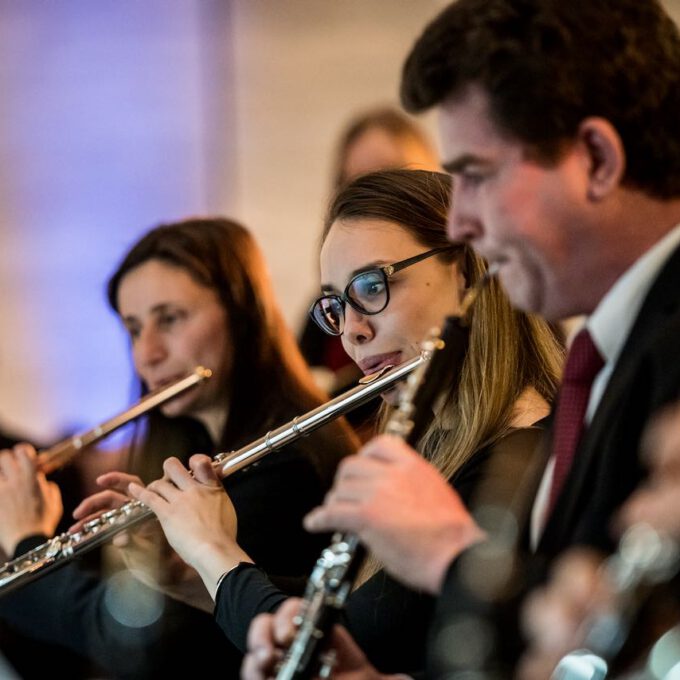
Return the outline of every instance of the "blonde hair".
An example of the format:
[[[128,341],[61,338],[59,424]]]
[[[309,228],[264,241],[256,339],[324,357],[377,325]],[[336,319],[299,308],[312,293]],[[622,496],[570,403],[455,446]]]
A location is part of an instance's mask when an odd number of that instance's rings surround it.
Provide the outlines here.
[[[507,434],[511,428],[516,402],[527,388],[534,388],[547,403],[553,400],[559,383],[563,351],[549,326],[540,318],[514,309],[497,281],[492,280],[475,302],[470,328],[468,348],[461,367],[458,383],[452,381],[432,422],[417,444],[423,454],[448,479],[480,449],[492,444]],[[462,257],[461,267],[469,285],[474,285],[486,271],[486,263],[468,247]]]
[[[475,302],[470,327],[468,348],[461,366],[451,368],[460,371],[440,397],[436,414],[417,444],[418,449],[449,480],[475,453],[506,435],[511,429],[517,401],[525,390],[532,388],[549,403],[554,398],[560,378],[563,349],[548,324],[540,318],[514,309],[497,281],[492,280]],[[417,170],[388,170],[364,175],[340,190],[331,204],[325,224],[324,239],[337,219],[346,224],[365,218],[383,219],[398,224],[426,248],[447,246],[446,225],[451,193],[451,178],[446,174]],[[456,250],[438,256],[444,263],[456,260],[468,287],[475,285],[487,270],[486,263],[468,245],[460,245]],[[363,583],[381,567],[372,557],[363,566],[357,583]],[[383,404],[379,429],[384,426],[394,408]]]

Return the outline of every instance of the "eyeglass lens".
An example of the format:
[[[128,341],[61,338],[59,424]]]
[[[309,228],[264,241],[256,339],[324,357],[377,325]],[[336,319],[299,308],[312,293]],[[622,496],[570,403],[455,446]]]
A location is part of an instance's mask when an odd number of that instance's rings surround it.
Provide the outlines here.
[[[339,297],[333,296],[319,298],[313,309],[313,316],[318,325],[327,333],[334,335],[338,335],[342,333],[344,322],[344,314],[343,303]]]
[[[362,311],[370,313],[376,313],[385,308],[387,301],[387,283],[385,275],[381,270],[373,270],[358,275],[352,279],[347,289],[346,295],[354,304],[358,308]]]

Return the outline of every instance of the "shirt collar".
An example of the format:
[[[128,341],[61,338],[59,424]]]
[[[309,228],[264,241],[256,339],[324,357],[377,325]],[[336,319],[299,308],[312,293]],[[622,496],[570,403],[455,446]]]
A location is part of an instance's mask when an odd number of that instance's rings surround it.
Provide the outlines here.
[[[678,224],[634,263],[615,283],[600,302],[585,324],[588,328],[595,343],[607,364],[615,362],[625,343],[646,296],[658,274],[670,256],[680,244],[680,224]]]

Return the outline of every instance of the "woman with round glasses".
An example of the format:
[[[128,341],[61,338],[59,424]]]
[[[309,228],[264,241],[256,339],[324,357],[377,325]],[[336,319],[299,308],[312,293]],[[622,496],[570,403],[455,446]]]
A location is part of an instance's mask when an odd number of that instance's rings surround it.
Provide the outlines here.
[[[399,170],[374,173],[356,179],[338,193],[328,210],[320,259],[323,294],[310,310],[313,318],[327,333],[340,334],[346,351],[366,374],[390,364],[399,364],[420,353],[419,342],[446,316],[459,311],[463,293],[483,276],[487,266],[466,246],[449,244],[445,234],[451,184],[450,177],[436,172]],[[561,352],[548,327],[541,320],[513,310],[498,284],[493,281],[475,302],[466,356],[461,367],[452,365],[451,380],[441,397],[435,416],[419,443],[419,450],[448,477],[466,502],[471,499],[486,463],[497,457],[514,456],[520,449],[536,445],[541,430],[533,425],[546,415],[557,384]],[[135,486],[130,491],[155,511],[171,544],[201,575],[208,590],[216,599],[216,620],[238,647],[245,648],[248,623],[258,613],[273,610],[285,599],[235,541],[236,531],[216,537],[211,517],[229,515],[229,498],[191,479],[187,471],[176,466],[170,480],[145,490]],[[345,623],[374,664],[385,672],[415,671],[422,667],[427,627],[434,600],[398,584],[369,559],[359,577],[361,584],[349,599]],[[190,463],[196,474],[206,474],[206,460],[195,456]],[[394,402],[396,389],[384,397],[386,402]]]

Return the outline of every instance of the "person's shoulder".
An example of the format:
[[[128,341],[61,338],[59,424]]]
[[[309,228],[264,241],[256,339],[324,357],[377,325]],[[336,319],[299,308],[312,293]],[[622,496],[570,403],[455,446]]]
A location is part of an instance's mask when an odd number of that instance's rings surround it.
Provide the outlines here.
[[[529,426],[523,427],[511,428],[489,446],[490,452],[501,452],[526,451],[528,446],[540,444],[544,437],[547,429],[548,417],[545,417]]]
[[[539,463],[545,450],[545,418],[531,426],[519,428],[510,428],[495,440],[478,450],[455,474],[451,482],[463,499],[469,502],[475,497],[481,484],[488,484],[491,479],[507,480],[508,483],[518,482],[526,477],[528,470]]]

